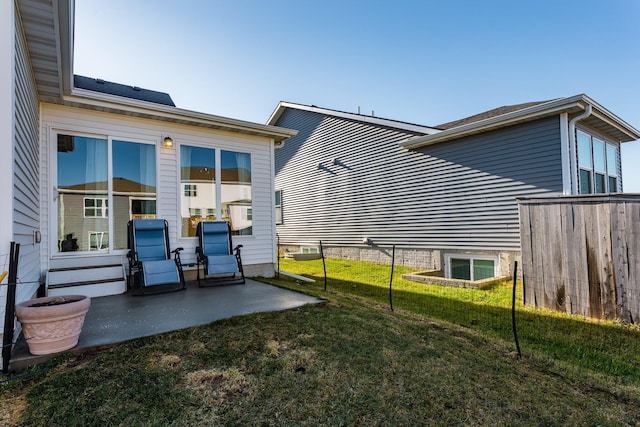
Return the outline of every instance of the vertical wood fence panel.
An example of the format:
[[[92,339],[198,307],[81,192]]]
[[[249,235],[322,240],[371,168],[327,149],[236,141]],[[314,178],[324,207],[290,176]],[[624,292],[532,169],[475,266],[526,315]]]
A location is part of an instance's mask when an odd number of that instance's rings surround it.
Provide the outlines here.
[[[633,323],[640,323],[640,203],[640,195],[615,194],[596,196],[572,196],[553,198],[519,198],[522,267],[525,286],[524,299],[526,304],[599,319],[618,319]]]

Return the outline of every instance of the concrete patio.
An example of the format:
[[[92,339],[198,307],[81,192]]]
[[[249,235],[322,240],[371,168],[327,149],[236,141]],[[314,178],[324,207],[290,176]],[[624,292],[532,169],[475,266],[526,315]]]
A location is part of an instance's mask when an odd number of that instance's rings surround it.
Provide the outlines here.
[[[195,282],[188,282],[186,291],[154,295],[134,296],[127,294],[96,298],[92,299],[91,306],[87,314],[78,345],[70,351],[75,352],[111,345],[134,339],[211,323],[217,320],[258,312],[281,311],[298,307],[308,304],[318,304],[324,300],[247,279],[246,285],[234,285],[199,288]],[[30,354],[24,340],[20,339],[15,345],[10,364],[10,371],[19,371],[52,358],[56,355],[35,356]]]

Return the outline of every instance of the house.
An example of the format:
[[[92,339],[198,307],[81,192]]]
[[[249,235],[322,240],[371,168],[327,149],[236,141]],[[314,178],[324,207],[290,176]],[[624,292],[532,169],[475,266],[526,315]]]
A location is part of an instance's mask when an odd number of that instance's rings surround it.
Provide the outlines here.
[[[371,251],[394,244],[403,249],[400,262],[428,269],[440,270],[445,277],[470,280],[509,275],[520,248],[518,207],[515,197],[623,192],[620,144],[640,138],[640,132],[586,95],[577,96],[503,107],[450,123],[429,127],[312,106],[281,102],[266,123],[298,130],[298,134],[276,150],[276,202],[277,232],[281,244],[291,252],[315,251],[320,239],[328,250],[346,245],[351,249],[334,252],[362,259],[376,259]]]
[[[204,219],[229,219],[232,223],[235,243],[243,244],[243,261],[246,275],[273,275],[275,262],[274,161],[274,146],[296,133],[292,130],[176,108],[169,94],[81,76],[73,76],[74,0],[9,0],[0,3],[0,143],[4,148],[0,157],[0,181],[4,202],[0,215],[0,257],[5,271],[11,241],[21,244],[16,302],[32,298],[44,283],[47,294],[76,293],[97,296],[126,292],[125,269],[127,262],[127,221],[137,218],[164,218],[169,222],[171,248],[183,247],[183,263],[195,263],[195,223]],[[0,288],[0,304],[4,313],[7,286]]]

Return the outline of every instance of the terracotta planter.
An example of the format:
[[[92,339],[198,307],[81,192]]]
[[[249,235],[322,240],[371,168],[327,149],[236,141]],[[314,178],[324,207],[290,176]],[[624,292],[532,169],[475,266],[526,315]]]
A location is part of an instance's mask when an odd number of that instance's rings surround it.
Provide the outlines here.
[[[17,304],[15,309],[16,315],[22,326],[22,331],[29,348],[30,353],[37,355],[50,354],[70,349],[77,345],[82,326],[91,302],[90,297],[79,295],[45,297],[33,299]],[[67,302],[53,305],[35,306],[41,304],[56,302]]]

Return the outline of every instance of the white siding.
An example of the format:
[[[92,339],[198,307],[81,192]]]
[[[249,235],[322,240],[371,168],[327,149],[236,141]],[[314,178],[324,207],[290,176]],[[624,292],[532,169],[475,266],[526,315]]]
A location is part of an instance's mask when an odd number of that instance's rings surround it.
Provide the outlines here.
[[[273,264],[273,238],[275,225],[272,216],[272,197],[270,189],[272,185],[271,148],[272,143],[269,139],[170,123],[92,111],[50,104],[43,104],[42,123],[42,153],[49,153],[48,157],[54,160],[56,147],[49,142],[52,132],[59,131],[71,133],[76,132],[124,140],[156,142],[157,168],[157,216],[169,222],[171,247],[184,247],[183,262],[195,262],[196,238],[180,238],[179,173],[178,156],[180,144],[207,146],[212,148],[251,153],[252,160],[253,236],[234,236],[234,244],[243,244],[243,261],[244,265],[259,264]],[[46,218],[50,217],[50,206],[53,202],[52,190],[54,183],[53,169],[47,165],[47,158],[42,158],[42,186],[44,190]],[[54,223],[49,223],[43,234],[43,242],[51,252],[50,235]],[[168,135],[175,141],[173,148],[165,148],[160,145],[162,138]],[[42,260],[46,265],[50,254],[45,254]]]

